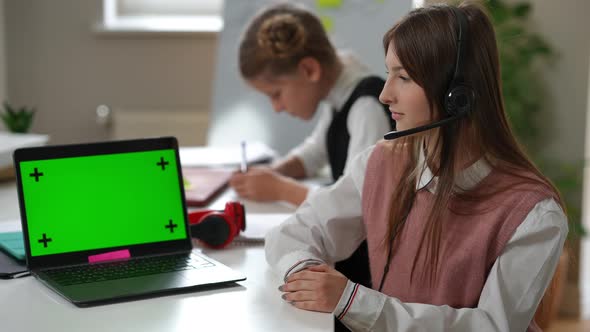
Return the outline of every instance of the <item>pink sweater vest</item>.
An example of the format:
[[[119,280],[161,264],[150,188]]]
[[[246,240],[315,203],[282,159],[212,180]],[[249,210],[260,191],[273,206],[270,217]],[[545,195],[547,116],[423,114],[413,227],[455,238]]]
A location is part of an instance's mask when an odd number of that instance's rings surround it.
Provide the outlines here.
[[[470,211],[477,211],[475,215],[463,215],[447,210],[442,217],[441,246],[439,250],[439,261],[441,268],[438,273],[438,279],[432,287],[426,278],[420,278],[425,267],[426,247],[421,251],[414,272],[414,278],[410,284],[410,274],[414,258],[418,252],[420,238],[427,222],[429,210],[433,203],[433,195],[426,188],[418,192],[412,209],[404,226],[397,236],[397,244],[392,252],[390,267],[381,292],[409,303],[421,303],[437,305],[446,305],[456,308],[476,308],[482,290],[492,266],[515,231],[535,205],[542,200],[554,196],[546,186],[531,184],[522,184],[482,202],[468,204]],[[363,217],[366,229],[373,287],[377,290],[382,279],[387,253],[382,242],[387,230],[389,207],[391,203],[391,195],[398,182],[407,159],[402,153],[394,153],[389,143],[380,143],[375,148],[368,161],[362,196]],[[474,190],[486,190],[497,184],[501,186],[522,181],[512,176],[493,171],[480,182]],[[457,200],[450,200],[456,211],[464,211]],[[533,320],[529,327],[529,331],[539,330]]]

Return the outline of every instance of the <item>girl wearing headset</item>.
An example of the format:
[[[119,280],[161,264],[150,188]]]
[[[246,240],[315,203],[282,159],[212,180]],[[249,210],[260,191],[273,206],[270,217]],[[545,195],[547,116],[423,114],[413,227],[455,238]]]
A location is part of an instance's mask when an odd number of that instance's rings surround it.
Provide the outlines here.
[[[244,174],[236,173],[229,183],[241,197],[258,201],[269,201],[282,200],[298,205],[307,197],[308,188],[296,180],[312,176],[328,163],[331,168],[333,180],[338,179],[347,168],[348,162],[363,149],[376,143],[384,133],[394,129],[394,122],[389,116],[386,107],[379,102],[378,97],[384,83],[382,79],[374,76],[351,54],[338,54],[332,45],[318,17],[303,8],[287,4],[278,4],[266,8],[253,18],[243,34],[239,48],[239,67],[242,76],[249,85],[269,98],[275,112],[286,112],[292,116],[308,121],[318,113],[319,121],[311,135],[284,158],[270,167],[254,167]],[[318,108],[320,101],[324,101],[330,107]]]
[[[459,7],[440,5],[413,10],[385,34],[383,41],[388,78],[379,99],[387,104],[400,132],[366,150],[353,160],[348,172],[333,186],[314,192],[291,218],[270,233],[266,239],[266,254],[269,264],[284,277],[284,284],[279,287],[285,300],[298,308],[332,313],[353,331],[539,331],[533,319],[537,307],[552,277],[568,231],[567,221],[559,194],[549,180],[541,174],[520,148],[508,124],[500,87],[500,74],[494,30],[487,15],[476,5],[464,4]],[[329,265],[347,255],[365,238],[368,244],[373,289],[353,283]]]

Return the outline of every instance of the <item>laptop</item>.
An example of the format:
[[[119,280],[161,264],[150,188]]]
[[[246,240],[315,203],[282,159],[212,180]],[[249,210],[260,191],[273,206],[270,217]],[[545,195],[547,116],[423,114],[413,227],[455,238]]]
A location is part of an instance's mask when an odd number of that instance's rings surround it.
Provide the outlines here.
[[[186,209],[177,140],[172,137],[16,149],[13,156],[17,178],[17,186],[27,266],[37,279],[75,305],[82,307],[196,290],[211,286],[228,285],[246,279],[243,275],[193,250]]]

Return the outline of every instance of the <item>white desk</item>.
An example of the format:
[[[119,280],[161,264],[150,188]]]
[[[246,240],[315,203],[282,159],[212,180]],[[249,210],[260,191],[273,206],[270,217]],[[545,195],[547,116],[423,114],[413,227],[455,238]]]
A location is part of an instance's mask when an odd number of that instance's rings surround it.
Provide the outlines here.
[[[281,283],[280,279],[270,271],[265,260],[263,245],[250,246],[235,246],[222,250],[202,250],[205,254],[245,274],[248,279],[235,287],[189,293],[81,309],[74,306],[31,277],[12,280],[0,280],[0,331],[57,331],[61,332],[76,331],[192,331],[333,331],[333,315],[304,311],[293,307],[281,299],[277,288]],[[19,220],[18,204],[15,183],[0,184],[0,223]],[[278,204],[265,204],[245,202],[247,213],[267,211],[271,213],[287,212],[289,207]],[[222,208],[225,202],[234,195],[228,191],[211,205],[216,208]]]

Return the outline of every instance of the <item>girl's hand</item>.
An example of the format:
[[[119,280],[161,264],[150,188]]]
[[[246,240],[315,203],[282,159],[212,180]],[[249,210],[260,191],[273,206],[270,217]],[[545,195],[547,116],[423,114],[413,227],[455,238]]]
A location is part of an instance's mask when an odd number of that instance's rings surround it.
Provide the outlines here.
[[[229,184],[236,192],[240,196],[247,199],[264,202],[280,200],[280,186],[282,182],[282,177],[268,167],[257,167],[249,169],[246,173],[235,173],[230,180]]]
[[[298,308],[306,310],[324,312],[333,312],[346,286],[348,279],[342,274],[328,265],[323,264],[319,265],[311,266],[304,270],[293,274],[287,279],[287,283],[278,288],[284,293],[282,298]]]

